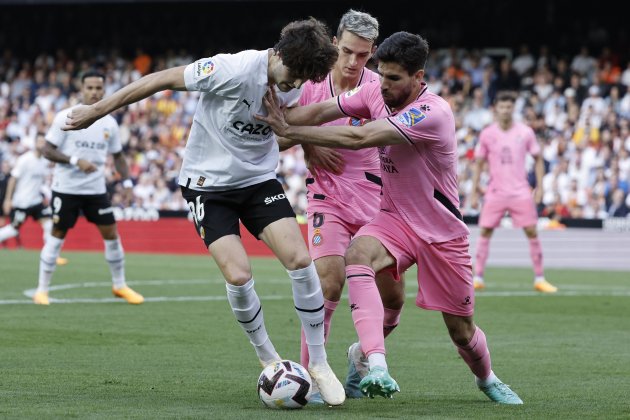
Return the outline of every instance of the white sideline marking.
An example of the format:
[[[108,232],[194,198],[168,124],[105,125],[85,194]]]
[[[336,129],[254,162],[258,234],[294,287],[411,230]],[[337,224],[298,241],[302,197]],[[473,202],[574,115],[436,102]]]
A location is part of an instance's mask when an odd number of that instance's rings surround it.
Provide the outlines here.
[[[476,298],[493,297],[525,297],[548,296],[600,296],[623,297],[630,296],[630,288],[616,287],[603,288],[595,285],[563,285],[559,292],[547,295],[534,291],[481,291],[476,294]],[[190,279],[186,280],[156,280],[134,281],[129,284],[135,286],[154,285],[152,286],[169,285],[196,284],[222,284],[226,282],[222,279]],[[145,302],[187,302],[222,301],[226,300],[226,295],[213,295],[209,296],[179,296],[167,297],[161,296],[145,297]],[[50,302],[55,304],[88,303],[124,303],[123,299],[113,297],[101,298],[55,298],[51,297]],[[85,282],[81,283],[54,285],[50,287],[50,292],[80,288],[111,288],[111,282]],[[30,299],[18,299],[0,300],[0,305],[27,304],[33,304],[31,299],[37,289],[28,289],[22,293]],[[289,300],[294,298],[289,295],[271,295],[267,296],[260,296],[260,300]],[[288,284],[289,280],[262,280],[261,284]],[[412,298],[416,297],[416,292],[406,292],[406,298]],[[341,297],[347,300],[347,293]]]

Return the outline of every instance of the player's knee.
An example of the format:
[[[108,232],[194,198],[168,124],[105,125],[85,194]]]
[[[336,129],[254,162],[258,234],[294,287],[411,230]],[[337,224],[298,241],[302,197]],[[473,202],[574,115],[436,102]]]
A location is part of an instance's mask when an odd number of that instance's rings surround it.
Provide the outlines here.
[[[359,246],[352,245],[346,250],[345,257],[346,265],[369,265],[370,261],[366,254]]]
[[[294,251],[289,257],[284,259],[283,263],[286,269],[291,271],[305,268],[311,265],[312,261],[310,255],[306,252]]]
[[[246,270],[233,269],[231,270],[226,270],[223,272],[226,282],[233,285],[237,286],[241,286],[247,283],[252,277],[251,272]]]
[[[531,226],[523,228],[526,235],[529,239],[533,239],[537,237],[537,231],[536,226]]]
[[[345,282],[345,278],[338,279],[324,278],[320,276],[320,279],[322,287],[322,291],[325,299],[332,301],[339,301]]]

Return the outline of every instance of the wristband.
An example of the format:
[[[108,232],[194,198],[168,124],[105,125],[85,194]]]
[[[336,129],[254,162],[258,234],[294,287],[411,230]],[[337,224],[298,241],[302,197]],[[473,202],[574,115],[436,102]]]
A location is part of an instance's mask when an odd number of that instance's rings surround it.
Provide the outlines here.
[[[122,184],[123,188],[131,188],[133,187],[133,183],[131,179],[126,179],[122,181]]]
[[[69,160],[69,164],[75,166],[79,163],[78,162],[79,158],[76,156],[71,156]]]

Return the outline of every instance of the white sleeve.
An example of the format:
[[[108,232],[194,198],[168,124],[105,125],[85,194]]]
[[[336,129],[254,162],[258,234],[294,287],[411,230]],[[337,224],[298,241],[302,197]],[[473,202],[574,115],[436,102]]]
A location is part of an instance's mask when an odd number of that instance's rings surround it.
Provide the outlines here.
[[[190,91],[213,92],[218,93],[231,87],[229,83],[233,77],[228,61],[226,59],[227,55],[222,54],[214,57],[200,59],[190,64],[185,68],[184,75],[186,89]]]
[[[122,149],[122,145],[120,140],[119,127],[118,123],[112,117],[111,132],[111,137],[108,143],[108,152],[112,154],[119,153]]]
[[[46,140],[52,144],[58,147],[62,144],[65,139],[66,135],[65,131],[61,130],[61,128],[65,123],[66,117],[68,112],[67,110],[61,112],[56,115],[45,137]]]

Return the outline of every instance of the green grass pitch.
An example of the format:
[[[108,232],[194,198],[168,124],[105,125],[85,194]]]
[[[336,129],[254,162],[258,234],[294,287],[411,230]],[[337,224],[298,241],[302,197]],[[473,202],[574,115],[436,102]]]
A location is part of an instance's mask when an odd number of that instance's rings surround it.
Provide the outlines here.
[[[450,342],[439,313],[421,310],[414,306],[415,270],[407,274],[407,300],[399,327],[387,340],[389,367],[403,391],[392,400],[378,399],[349,400],[341,407],[310,406],[298,412],[280,412],[262,407],[256,394],[256,382],[260,369],[254,352],[228,308],[222,277],[209,257],[127,254],[127,282],[148,298],[146,303],[137,307],[113,300],[108,269],[101,253],[63,253],[71,261],[55,273],[51,298],[61,301],[48,307],[33,306],[23,292],[36,286],[39,256],[35,251],[0,251],[0,418],[202,418],[217,419],[316,418],[320,419],[413,418],[452,419],[630,418],[630,272],[547,270],[547,278],[562,289],[556,296],[542,296],[531,291],[532,274],[530,269],[489,269],[486,275],[487,289],[477,295],[476,320],[488,337],[495,373],[524,399],[525,405],[506,407],[491,403],[474,385],[472,376]],[[271,259],[253,259],[253,271],[270,335],[282,357],[299,361],[299,322],[293,308],[289,280],[280,264]],[[345,350],[356,339],[345,297],[335,314],[328,350],[330,364],[343,382],[346,372]]]

